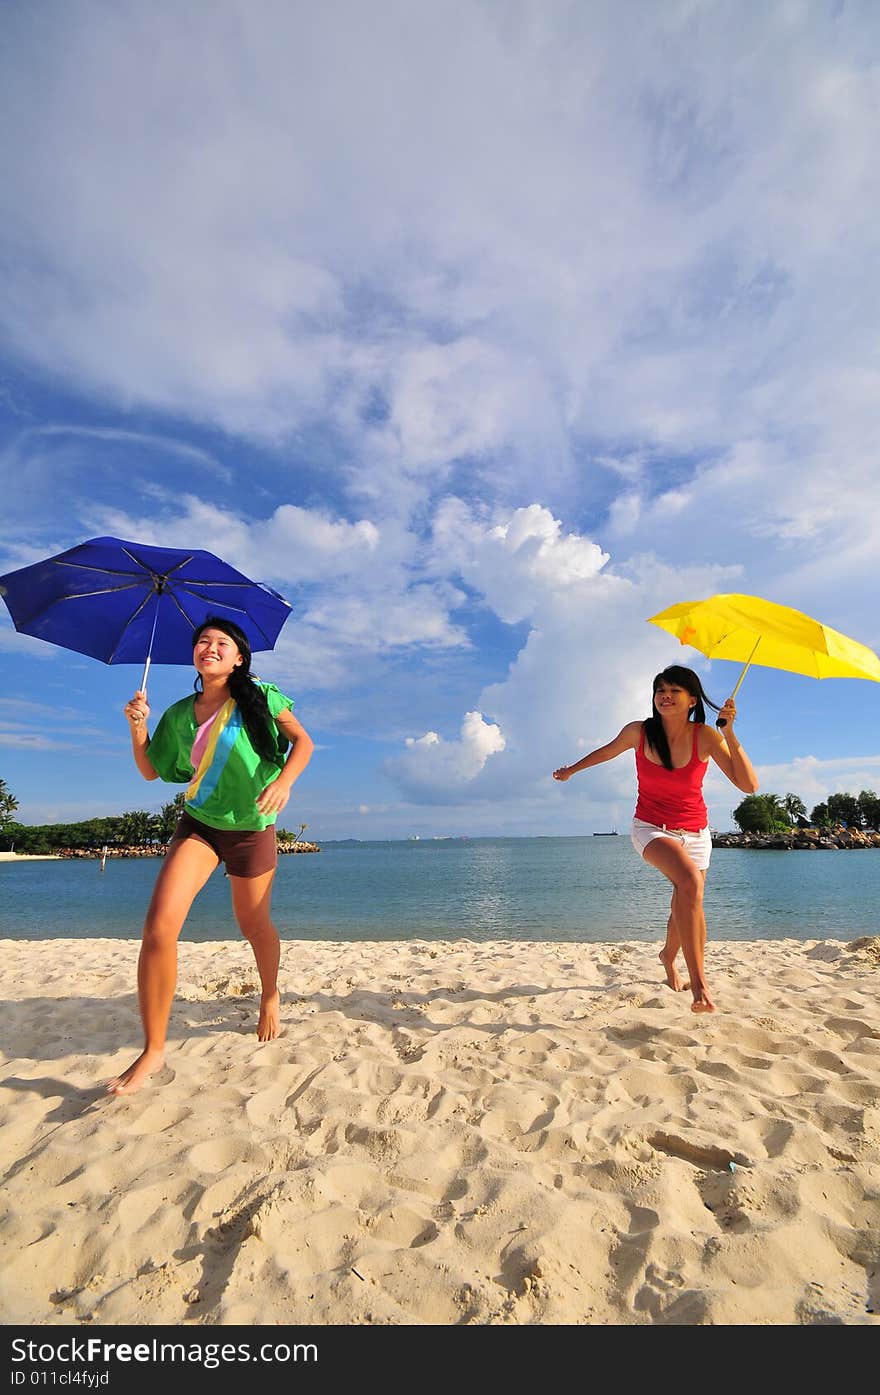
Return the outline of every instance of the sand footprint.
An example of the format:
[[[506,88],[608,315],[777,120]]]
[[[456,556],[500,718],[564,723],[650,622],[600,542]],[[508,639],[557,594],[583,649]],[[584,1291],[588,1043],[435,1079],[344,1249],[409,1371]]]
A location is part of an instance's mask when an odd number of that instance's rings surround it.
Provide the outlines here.
[[[307,1082],[311,1080],[317,1072],[313,1071],[304,1075],[302,1068],[294,1065],[276,1067],[271,1085],[258,1090],[246,1100],[245,1112],[249,1121],[257,1127],[278,1123],[295,1102]],[[262,1071],[258,1078],[264,1079]]]
[[[195,1145],[188,1151],[188,1163],[198,1172],[213,1174],[224,1172],[228,1169],[245,1163],[266,1171],[269,1163],[269,1159],[264,1149],[250,1143],[240,1135],[213,1139]]]

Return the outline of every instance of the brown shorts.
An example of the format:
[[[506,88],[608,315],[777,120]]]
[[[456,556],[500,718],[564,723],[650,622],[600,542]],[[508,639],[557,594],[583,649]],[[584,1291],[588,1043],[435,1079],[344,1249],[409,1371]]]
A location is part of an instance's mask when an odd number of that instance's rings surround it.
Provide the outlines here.
[[[260,831],[217,830],[197,820],[184,811],[177,825],[171,843],[193,839],[205,844],[213,850],[229,875],[250,878],[257,877],[275,869],[277,865],[277,851],[275,826],[271,825]]]

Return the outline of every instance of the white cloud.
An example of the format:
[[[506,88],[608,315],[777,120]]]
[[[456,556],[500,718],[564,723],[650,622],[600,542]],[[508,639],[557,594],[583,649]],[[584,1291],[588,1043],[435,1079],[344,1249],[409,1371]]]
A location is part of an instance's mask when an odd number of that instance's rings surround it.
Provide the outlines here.
[[[167,493],[157,498],[151,513],[134,516],[120,510],[83,503],[82,507],[94,526],[117,536],[132,537],[145,544],[178,547],[200,546],[213,551],[254,579],[268,581],[275,577],[291,586],[366,573],[376,565],[382,540],[379,528],[366,518],[353,522],[332,518],[325,509],[307,509],[291,504],[280,504],[267,518],[251,517],[226,509],[192,494],[175,495]]]
[[[3,697],[0,701],[0,745],[9,749],[41,751],[96,752],[105,750],[107,746],[107,733],[92,717],[86,718],[68,701],[49,702]],[[52,646],[36,641],[45,655],[69,661],[69,653]]]
[[[442,502],[434,517],[433,532],[436,565],[456,568],[466,584],[479,591],[488,604],[509,624],[532,617],[547,598],[567,594],[571,587],[595,580],[609,558],[593,541],[574,534],[563,535],[561,523],[543,506],[535,504],[519,509],[498,520],[487,519],[461,499],[449,497]]]
[[[370,651],[403,648],[414,645],[448,647],[459,647],[466,643],[465,631],[448,620],[448,606],[455,603],[456,595],[449,587],[415,585],[402,594],[384,594],[365,597],[352,593],[310,603],[304,615],[305,622],[346,642],[359,645]]]
[[[504,750],[506,743],[500,727],[495,723],[486,720],[481,712],[474,710],[464,714],[458,740],[444,740],[437,732],[429,731],[419,738],[406,738],[404,752],[385,763],[385,770],[409,796],[429,800],[438,794],[444,799],[471,782],[482,771],[490,757]]]
[[[0,619],[0,649],[7,652],[25,654],[30,658],[51,658],[54,652],[53,648],[44,641],[19,633],[5,619]]]
[[[44,734],[10,730],[4,727],[0,732],[0,746],[27,751],[70,751],[80,749],[77,743],[70,741],[62,741]]]
[[[866,367],[875,317],[862,275],[876,253],[876,222],[865,209],[878,184],[872,149],[877,18],[869,8],[819,14],[808,7],[663,6],[645,12],[635,29],[614,3],[507,11],[456,0],[434,12],[393,3],[369,11],[343,0],[325,10],[228,0],[204,14],[160,4],[72,7],[48,30],[21,11],[11,23],[4,80],[10,146],[4,231],[12,268],[0,313],[9,344],[34,363],[112,396],[272,440],[320,420],[337,426],[366,451],[356,482],[365,491],[448,470],[455,459],[501,454],[522,484],[543,442],[546,477],[572,469],[572,440],[598,441],[601,460],[657,459],[657,449],[715,451],[723,440],[872,430],[877,378]],[[379,396],[385,420],[364,433],[363,407]]]
[[[516,365],[508,364],[497,348],[466,336],[451,344],[413,348],[397,365],[391,388],[392,407],[389,428],[396,439],[397,450],[410,471],[434,470],[464,456],[480,456],[507,442],[512,414],[516,415]]]

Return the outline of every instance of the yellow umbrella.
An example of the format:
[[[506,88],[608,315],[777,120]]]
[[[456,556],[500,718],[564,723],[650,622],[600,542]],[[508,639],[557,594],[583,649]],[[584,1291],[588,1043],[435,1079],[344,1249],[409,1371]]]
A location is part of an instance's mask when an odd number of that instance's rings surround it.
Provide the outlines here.
[[[822,679],[831,677],[860,678],[880,682],[880,658],[869,648],[795,609],[749,595],[739,594],[718,594],[703,600],[680,602],[648,619],[677,637],[682,645],[690,646],[711,659],[729,660],[745,664],[733,692],[735,696],[751,663]]]

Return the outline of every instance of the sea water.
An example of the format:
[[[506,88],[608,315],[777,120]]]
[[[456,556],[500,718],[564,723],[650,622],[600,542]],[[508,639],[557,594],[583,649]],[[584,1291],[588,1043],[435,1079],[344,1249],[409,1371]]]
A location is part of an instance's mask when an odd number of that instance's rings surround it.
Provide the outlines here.
[[[319,852],[280,856],[273,898],[273,918],[283,939],[347,941],[437,940],[598,942],[659,939],[665,930],[670,886],[662,875],[639,859],[625,833],[615,837],[484,838],[325,843]],[[848,939],[879,933],[880,850],[758,851],[715,849],[708,877],[705,906],[711,939]],[[16,939],[83,937],[138,939],[160,858],[107,859],[103,872],[99,859],[0,862],[0,937]],[[196,941],[236,939],[227,879],[219,868],[197,899],[184,928],[183,938]]]

